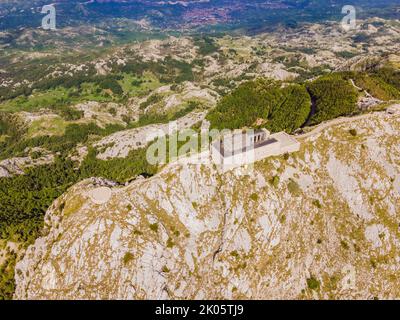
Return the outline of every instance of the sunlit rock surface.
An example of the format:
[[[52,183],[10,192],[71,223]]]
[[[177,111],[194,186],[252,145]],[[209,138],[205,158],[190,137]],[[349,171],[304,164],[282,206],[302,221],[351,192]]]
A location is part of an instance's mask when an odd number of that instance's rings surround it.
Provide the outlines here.
[[[124,187],[112,187],[109,201],[94,203],[89,195],[99,185],[92,180],[87,180],[73,187],[52,205],[46,216],[46,226],[42,237],[31,246],[16,267],[16,299],[214,299],[219,298],[288,299],[400,298],[400,225],[400,117],[381,114],[349,123],[336,125],[310,137],[303,139],[301,151],[288,157],[276,157],[257,163],[251,176],[242,176],[235,171],[221,175],[212,167],[189,167],[169,166],[154,178],[138,180]],[[358,135],[350,134],[349,129],[355,129]]]

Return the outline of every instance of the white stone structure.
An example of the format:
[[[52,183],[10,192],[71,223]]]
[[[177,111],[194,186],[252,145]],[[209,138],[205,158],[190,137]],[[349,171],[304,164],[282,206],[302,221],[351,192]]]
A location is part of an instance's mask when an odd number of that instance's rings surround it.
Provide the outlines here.
[[[281,132],[271,135],[269,131],[265,129],[257,130],[238,131],[232,134],[222,136],[222,137],[212,144],[211,150],[211,154],[213,162],[218,165],[221,170],[225,172],[241,166],[246,166],[269,157],[281,155],[287,153],[291,153],[299,151],[300,147],[300,143],[291,136],[284,132]]]

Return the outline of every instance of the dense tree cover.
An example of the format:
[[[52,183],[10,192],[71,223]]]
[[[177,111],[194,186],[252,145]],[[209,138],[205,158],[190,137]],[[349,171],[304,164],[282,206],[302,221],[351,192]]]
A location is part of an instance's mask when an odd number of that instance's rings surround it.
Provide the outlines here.
[[[181,109],[171,114],[167,113],[145,113],[139,117],[139,121],[129,124],[129,128],[140,127],[156,123],[166,123],[170,121],[174,121],[186,115],[191,112],[200,107],[200,103],[196,101],[189,101],[187,105]]]
[[[174,59],[168,56],[163,62],[165,70],[160,76],[160,81],[166,83],[181,83],[185,81],[194,81],[194,76],[192,70],[192,66],[184,61],[179,61]]]
[[[5,262],[0,266],[0,300],[11,300],[13,296],[15,289],[14,271],[16,262],[17,256],[13,251],[7,255]]]
[[[100,82],[106,79],[104,78],[106,77],[96,76],[93,74],[88,75],[88,74],[78,72],[72,75],[64,75],[55,77],[47,78],[42,79],[34,83],[33,88],[37,90],[43,91],[59,87],[70,88],[79,88],[83,83],[88,82]]]
[[[195,46],[199,47],[199,53],[204,56],[211,54],[218,51],[219,47],[216,43],[214,39],[206,36],[198,36],[193,38]]]
[[[28,169],[25,175],[20,175],[10,178],[0,178],[0,237],[3,239],[10,239],[20,241],[30,241],[35,240],[43,224],[43,215],[52,202],[77,180],[77,173],[74,169],[73,163],[69,161],[63,161],[58,158],[54,164]]]
[[[5,139],[0,139],[0,159],[2,159],[2,155],[7,148],[17,141],[21,140],[26,129],[16,116],[12,114],[4,113],[0,112],[0,135],[4,135]]]
[[[30,88],[26,86],[22,86],[13,90],[8,89],[10,88],[2,87],[0,89],[0,102],[16,98],[20,96],[29,96],[32,92],[32,88]]]
[[[354,87],[349,82],[345,80],[339,75],[334,74],[326,76],[320,78],[307,85],[308,89],[313,101],[315,109],[310,120],[310,124],[315,124],[341,116],[351,114],[357,111],[357,104],[358,94]]]
[[[109,163],[97,162],[89,157],[85,160],[82,171],[78,170],[72,162],[68,159],[68,155],[78,143],[85,143],[93,136],[105,136],[122,129],[121,126],[111,125],[103,129],[93,123],[88,124],[72,124],[67,127],[64,136],[45,136],[28,139],[24,139],[23,129],[21,132],[14,130],[12,138],[1,143],[0,158],[6,158],[25,154],[27,149],[35,147],[41,147],[59,154],[54,164],[35,167],[27,170],[25,175],[17,176],[10,178],[0,178],[0,238],[13,238],[20,241],[29,241],[36,238],[42,225],[44,212],[54,200],[64,192],[68,187],[82,179],[91,176],[102,176],[116,180],[123,179],[125,172],[122,167],[131,168],[137,166],[137,169],[133,170],[130,176],[135,176],[137,171],[145,171],[144,167],[136,154],[130,156],[122,166],[117,160]]]
[[[222,98],[222,99],[215,109],[208,114],[207,119],[210,121],[213,128],[224,129],[233,129],[251,126],[260,118],[267,119],[270,112],[271,105],[278,99],[279,95],[277,84],[263,79],[257,79],[259,80],[244,83],[230,94]]]
[[[119,80],[123,78],[121,77],[116,78],[109,77],[104,79],[99,82],[99,87],[102,89],[107,90],[107,89],[112,91],[114,95],[115,94],[117,95],[121,95],[124,93],[122,88],[120,84],[118,83],[117,79]]]
[[[283,87],[278,83],[259,79],[242,84],[230,94],[223,97],[215,109],[210,112],[207,118],[211,123],[212,127],[220,129],[230,129],[263,126],[274,132],[283,130],[291,133],[305,124],[315,124],[341,116],[353,114],[357,109],[358,92],[348,80],[353,79],[357,85],[368,91],[374,96],[383,100],[400,99],[400,72],[387,68],[366,73],[348,72],[334,73],[322,76],[311,82]]]
[[[93,123],[87,124],[69,124],[66,128],[64,136],[40,136],[28,139],[23,139],[21,134],[19,140],[9,139],[3,145],[3,149],[0,150],[0,159],[16,156],[23,155],[27,148],[41,147],[53,152],[58,152],[61,154],[66,154],[79,143],[86,143],[91,136],[105,136],[117,131],[121,131],[124,127],[117,125],[107,125],[104,129],[99,127]]]
[[[383,79],[376,75],[364,75],[364,77],[357,77],[355,81],[357,85],[365,89],[369,93],[373,96],[381,100],[387,101],[400,98],[400,91],[391,85],[385,82]]]
[[[155,62],[154,61],[144,62],[139,58],[136,60],[132,60],[128,62],[124,65],[120,65],[116,64],[112,66],[114,72],[120,72],[134,75],[138,77],[142,77],[145,71],[151,72],[159,78],[161,82],[166,83],[180,83],[186,81],[193,81],[194,77],[192,70],[192,65],[187,63],[183,61],[176,60],[169,56],[167,56],[163,61],[159,61]]]
[[[10,125],[13,116],[9,114],[1,114],[2,131],[10,135],[9,127],[14,134],[14,139],[2,144],[3,147],[0,152],[0,158],[6,158],[25,154],[27,150],[33,147],[41,147],[58,154],[55,163],[36,167],[26,170],[26,174],[9,178],[0,178],[0,238],[26,242],[34,240],[38,235],[42,227],[44,213],[51,203],[72,185],[83,179],[91,177],[102,177],[123,183],[139,175],[149,176],[154,174],[157,169],[146,162],[146,148],[133,151],[124,159],[112,159],[107,161],[96,159],[96,150],[91,150],[80,166],[69,160],[69,154],[78,143],[87,143],[91,138],[108,135],[123,128],[116,125],[110,125],[105,128],[100,128],[93,123],[85,124],[72,124],[67,127],[63,136],[44,136],[28,139],[24,138],[25,131],[17,132],[14,125]],[[198,107],[198,103],[192,101],[186,107],[172,115],[165,115],[161,120],[165,122],[179,118]],[[160,119],[146,119],[139,120],[139,125],[144,125],[146,121],[154,121],[159,122]]]
[[[331,72],[329,66],[325,65],[320,65],[322,66],[317,66],[310,68],[306,68],[296,69],[296,73],[300,75],[294,80],[295,83],[302,84],[310,79],[313,79],[327,74]]]
[[[279,83],[260,79],[245,83],[241,85],[229,95],[225,96],[214,110],[209,113],[208,118],[213,128],[224,129],[235,129],[245,127],[258,127],[257,123],[259,119],[264,120],[262,125],[273,131],[284,131],[292,132],[303,124],[306,120],[310,111],[310,99],[304,86],[298,85],[292,85],[282,88]]]
[[[15,130],[15,126],[9,124],[13,116],[9,114],[0,114],[0,119],[4,133],[11,134],[7,128],[11,128],[14,133],[14,139],[2,144],[3,148],[0,151],[0,159],[13,156],[24,155],[28,149],[35,147],[41,147],[58,154],[53,164],[39,166],[26,170],[26,174],[9,178],[0,178],[0,238],[26,242],[34,240],[38,235],[42,227],[44,213],[53,201],[68,189],[72,185],[83,179],[91,177],[101,177],[123,183],[140,175],[151,176],[156,172],[157,168],[148,164],[146,157],[146,148],[133,151],[125,158],[118,158],[105,161],[97,159],[95,150],[91,149],[89,153],[80,166],[68,159],[73,149],[80,143],[88,143],[91,138],[108,135],[116,131],[121,131],[123,127],[116,125],[110,125],[105,128],[100,128],[93,123],[85,124],[72,124],[68,125],[63,136],[44,136],[28,139],[24,138],[24,129],[19,133]],[[171,115],[160,116],[155,119],[144,118],[140,120],[138,125],[143,125],[147,122],[165,122],[177,119],[194,110],[199,106],[194,100],[181,110]]]
[[[100,177],[112,180],[120,183],[124,183],[140,175],[147,176],[151,176],[155,174],[158,169],[148,163],[146,157],[146,148],[131,151],[126,158],[115,158],[108,160],[101,160],[96,158],[97,154],[95,150],[91,150],[79,168],[79,179],[94,177]]]
[[[121,95],[124,93],[118,81],[124,77],[120,74],[97,75],[93,73],[86,74],[82,73],[78,73],[71,75],[65,75],[52,78],[46,78],[39,81],[33,85],[33,88],[37,90],[43,91],[59,87],[63,87],[67,89],[74,88],[80,90],[81,86],[85,83],[90,83],[96,85],[102,89],[108,89],[112,91],[115,95]]]
[[[360,43],[364,42],[365,43],[369,43],[373,37],[374,36],[364,33],[358,33],[352,38],[355,43]]]
[[[154,175],[157,171],[157,167],[150,165],[146,158],[146,148],[131,151],[126,158],[115,158],[108,160],[97,159],[97,151],[92,148],[81,164],[74,163],[69,159],[67,151],[71,151],[73,146],[87,138],[89,132],[97,131],[91,126],[80,129],[76,127],[69,129],[72,131],[77,130],[77,134],[65,133],[69,137],[62,140],[72,139],[68,144],[46,145],[58,149],[62,145],[67,150],[56,157],[55,163],[35,167],[26,170],[26,174],[5,178],[0,178],[0,239],[5,239],[30,243],[38,237],[43,226],[43,218],[47,209],[55,199],[61,195],[71,186],[84,179],[92,177],[100,177],[112,180],[120,183],[124,183],[142,175],[146,177]],[[193,108],[192,104],[187,108]]]
[[[10,131],[10,127],[9,122],[4,119],[1,118],[1,115],[0,118],[0,135],[5,135]]]
[[[356,56],[357,54],[353,52],[347,51],[342,51],[338,52],[335,52],[335,55],[341,58],[348,59],[350,59]]]
[[[375,75],[387,83],[395,88],[399,91],[400,91],[400,70],[389,67],[385,67],[375,71]]]
[[[400,99],[400,91],[396,87],[396,86],[391,84],[395,78],[390,72],[390,76],[384,76],[389,73],[389,69],[386,69],[386,71],[381,71],[369,73],[363,72],[348,72],[342,74],[344,79],[352,79],[357,86],[365,90],[374,97],[384,101],[387,101],[395,99]]]
[[[282,89],[281,91],[282,95],[280,104],[275,105],[272,109],[268,118],[267,128],[272,132],[276,132],[285,131],[290,133],[301,127],[306,122],[311,110],[311,100],[305,87],[300,85],[293,85]]]
[[[161,69],[156,69],[156,65],[151,62],[144,62],[140,60],[142,59],[134,59],[123,65],[120,65],[116,64],[112,66],[113,70],[117,70],[120,72],[130,74],[134,74],[134,75],[139,77],[143,76],[143,75],[146,70],[151,71],[159,70]]]
[[[0,238],[26,242],[35,240],[43,226],[43,217],[47,209],[55,199],[64,193],[69,187],[83,179],[91,177],[101,177],[122,183],[131,180],[139,175],[152,176],[158,168],[149,165],[146,159],[146,149],[134,150],[125,158],[117,158],[105,161],[97,159],[95,150],[91,150],[80,166],[65,157],[57,157],[53,164],[39,166],[26,170],[26,174],[7,178],[0,178]]]

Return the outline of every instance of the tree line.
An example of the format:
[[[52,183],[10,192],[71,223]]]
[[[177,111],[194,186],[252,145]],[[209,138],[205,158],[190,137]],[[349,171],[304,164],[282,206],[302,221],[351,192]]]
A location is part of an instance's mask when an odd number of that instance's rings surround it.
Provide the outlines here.
[[[361,87],[375,97],[384,101],[400,99],[400,71],[390,68],[383,68],[378,70],[367,72],[338,72],[322,76],[315,80],[310,82],[284,84],[280,82],[263,79],[258,79],[244,83],[222,98],[215,109],[210,112],[207,117],[213,128],[224,129],[235,129],[247,127],[252,128],[266,128],[273,132],[284,131],[292,133],[306,124],[313,125],[342,116],[354,114],[359,111],[357,105],[358,97],[364,92],[360,92],[351,84],[350,79],[354,81],[355,85]]]

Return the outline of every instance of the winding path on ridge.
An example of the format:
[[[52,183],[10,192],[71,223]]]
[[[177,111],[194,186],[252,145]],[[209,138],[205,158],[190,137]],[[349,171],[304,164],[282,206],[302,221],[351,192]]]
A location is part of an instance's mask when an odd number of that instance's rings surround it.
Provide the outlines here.
[[[350,117],[342,117],[338,118],[322,123],[318,125],[309,132],[302,134],[293,136],[297,139],[304,139],[319,133],[328,128],[334,126],[341,124],[355,121],[363,119],[369,118],[377,114],[382,114],[384,111],[380,112],[376,112],[364,114],[358,116]]]

